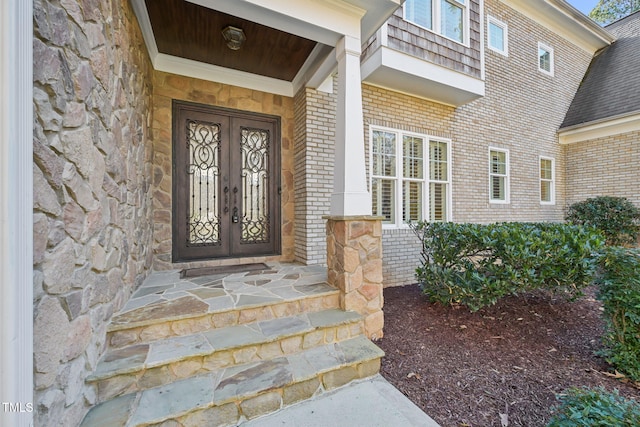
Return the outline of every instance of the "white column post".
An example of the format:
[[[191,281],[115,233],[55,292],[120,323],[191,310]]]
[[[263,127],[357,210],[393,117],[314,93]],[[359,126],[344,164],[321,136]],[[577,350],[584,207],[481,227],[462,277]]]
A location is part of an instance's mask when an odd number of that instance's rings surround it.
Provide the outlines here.
[[[2,316],[0,323],[0,426],[32,426],[33,394],[33,214],[33,83],[32,79],[33,9],[32,0],[1,0],[0,5],[0,312]]]
[[[334,184],[330,212],[332,216],[372,215],[370,195],[367,190],[365,160],[362,99],[360,65],[361,43],[359,38],[345,35],[338,43],[336,47],[336,56],[338,63],[338,92],[337,97]]]

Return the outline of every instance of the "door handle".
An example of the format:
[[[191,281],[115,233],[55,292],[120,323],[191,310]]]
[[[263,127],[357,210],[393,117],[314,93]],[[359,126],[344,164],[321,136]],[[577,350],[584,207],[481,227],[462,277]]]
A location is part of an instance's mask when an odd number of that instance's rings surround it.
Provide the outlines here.
[[[229,209],[228,205],[229,203],[229,190],[228,186],[225,186],[224,189],[225,196],[224,197],[225,201],[224,208],[224,213],[228,213]]]

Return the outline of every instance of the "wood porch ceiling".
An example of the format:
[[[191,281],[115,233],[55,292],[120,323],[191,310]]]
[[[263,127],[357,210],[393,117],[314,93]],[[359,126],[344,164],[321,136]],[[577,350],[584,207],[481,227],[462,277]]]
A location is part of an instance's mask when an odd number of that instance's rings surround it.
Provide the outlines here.
[[[182,0],[145,0],[157,47],[159,52],[165,54],[259,75],[291,82],[301,68],[315,46],[316,42],[234,16],[223,13]],[[229,25],[243,29],[246,36],[246,41],[240,50],[234,51],[227,47],[221,31]]]

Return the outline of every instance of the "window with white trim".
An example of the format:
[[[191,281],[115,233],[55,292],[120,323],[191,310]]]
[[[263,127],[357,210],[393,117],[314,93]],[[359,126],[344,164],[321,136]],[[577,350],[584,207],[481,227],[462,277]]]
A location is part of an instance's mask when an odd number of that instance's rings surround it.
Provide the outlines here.
[[[554,52],[552,48],[544,44],[545,43],[538,42],[538,67],[539,71],[549,75],[553,76],[554,72]]]
[[[407,223],[421,220],[436,221],[446,221],[450,219],[451,179],[451,167],[450,140],[386,128],[372,127],[370,134],[370,154],[372,209],[374,215],[384,217],[383,224],[399,227]]]
[[[425,28],[435,32],[460,43],[468,44],[468,29],[469,25],[468,0],[407,0],[404,4],[404,19]]]
[[[489,179],[490,193],[489,198],[491,203],[509,203],[509,151],[495,148],[489,148],[489,161],[490,165],[489,170]]]
[[[506,56],[508,55],[508,31],[507,24],[496,19],[491,16],[488,16],[487,25],[487,35],[488,47],[492,50]]]
[[[539,162],[540,170],[540,200],[541,204],[555,204],[555,160],[552,158],[540,156]]]

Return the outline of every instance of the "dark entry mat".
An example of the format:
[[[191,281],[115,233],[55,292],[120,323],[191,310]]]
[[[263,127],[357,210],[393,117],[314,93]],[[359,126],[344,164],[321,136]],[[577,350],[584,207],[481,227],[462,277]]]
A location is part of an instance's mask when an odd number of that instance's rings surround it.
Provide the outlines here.
[[[265,263],[254,263],[253,264],[233,265],[228,266],[208,267],[185,269],[180,271],[180,279],[218,274],[231,274],[235,273],[259,270],[268,270],[269,268]]]

